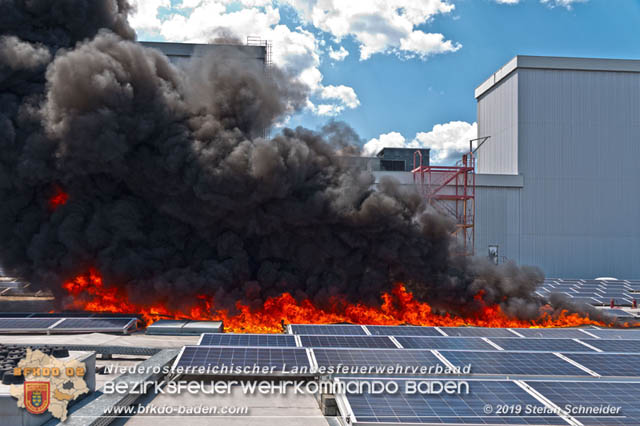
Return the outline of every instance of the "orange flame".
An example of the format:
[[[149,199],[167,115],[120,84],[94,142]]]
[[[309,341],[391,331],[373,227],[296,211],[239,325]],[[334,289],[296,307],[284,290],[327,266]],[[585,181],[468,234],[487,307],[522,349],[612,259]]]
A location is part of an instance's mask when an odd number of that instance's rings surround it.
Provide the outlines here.
[[[389,325],[409,324],[424,326],[470,326],[493,327],[565,327],[585,325],[606,325],[586,317],[566,312],[552,314],[550,309],[543,309],[536,321],[526,321],[508,317],[498,305],[484,306],[474,315],[465,317],[446,314],[440,315],[433,312],[429,304],[415,300],[412,294],[401,284],[397,284],[391,292],[382,294],[382,304],[378,308],[358,303],[352,304],[341,298],[333,297],[329,309],[319,309],[310,300],[296,301],[289,292],[267,299],[260,309],[252,310],[240,301],[236,303],[237,312],[232,314],[224,309],[216,309],[212,296],[198,294],[188,310],[174,310],[161,303],[143,304],[131,303],[124,289],[113,286],[105,286],[101,276],[94,268],[87,273],[63,284],[64,288],[73,299],[64,309],[99,312],[140,314],[147,323],[162,319],[223,320],[225,330],[233,332],[268,333],[282,332],[282,323],[308,323],[319,324],[342,323]],[[477,294],[475,300],[482,302],[482,294]]]
[[[54,210],[63,205],[68,201],[69,196],[61,187],[56,185],[55,188],[55,192],[53,196],[49,200],[49,205],[52,210]]]

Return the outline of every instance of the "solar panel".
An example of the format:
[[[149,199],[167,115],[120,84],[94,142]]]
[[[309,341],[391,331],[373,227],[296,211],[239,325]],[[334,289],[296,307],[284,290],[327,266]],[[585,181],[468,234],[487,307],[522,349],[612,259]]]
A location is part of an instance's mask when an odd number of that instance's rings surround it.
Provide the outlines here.
[[[303,347],[351,348],[397,348],[397,347],[392,340],[385,336],[340,336],[318,335],[301,335],[300,339]]]
[[[500,338],[491,338],[490,340],[507,351],[530,351],[553,352],[593,352],[595,351],[573,340],[557,338],[550,339],[528,338],[524,339]],[[582,334],[586,337],[589,337],[585,334]]]
[[[584,353],[580,354],[567,354],[566,356],[602,376],[640,377],[640,355],[632,354],[621,354],[593,353],[591,354]]]
[[[269,374],[290,372],[293,367],[303,367],[310,369],[310,363],[306,350],[302,348],[255,348],[233,347],[186,346],[174,364],[174,369],[182,369],[182,373],[196,372],[200,374],[217,375],[264,375],[263,367],[269,369]],[[197,371],[203,367],[204,372]]]
[[[397,336],[396,339],[404,348],[423,349],[475,350],[495,350],[497,349],[480,338],[468,337],[427,337],[405,336]],[[519,341],[524,339],[515,339]]]
[[[371,334],[376,335],[409,336],[442,336],[442,334],[432,327],[403,326],[367,326],[367,327]]]
[[[292,324],[290,326],[293,334],[304,335],[304,334],[313,335],[366,335],[361,325],[323,325],[301,324]]]
[[[586,343],[599,349],[605,352],[630,353],[640,353],[640,340],[620,339],[581,339]]]
[[[493,328],[471,327],[441,327],[440,329],[445,332],[449,336],[454,336],[487,337],[516,337],[516,335],[507,329],[501,328]]]
[[[526,337],[541,338],[579,338],[590,337],[578,329],[560,328],[518,328],[513,330],[522,335]]]
[[[0,318],[0,331],[12,332],[16,332],[32,330],[45,331],[51,326],[60,320],[60,318]]]
[[[629,312],[619,309],[603,309],[602,312],[609,315],[616,317],[623,318],[635,318],[635,316]]]
[[[587,376],[586,372],[565,361],[551,353],[531,352],[506,352],[502,351],[484,352],[440,351],[443,356],[454,365],[458,366],[471,365],[471,374],[529,375],[536,376]]]
[[[318,348],[314,348],[313,352],[319,366],[328,367],[335,367],[339,365],[350,367],[363,367],[369,369],[374,369],[377,367],[382,367],[411,366],[415,367],[443,365],[430,351],[418,350],[384,349],[363,349],[357,350]],[[388,373],[388,371],[382,371],[370,370],[365,372],[361,371],[356,371],[361,374],[377,374]]]
[[[627,426],[640,425],[640,404],[638,404],[637,394],[640,383],[606,382],[561,382],[527,381],[527,384],[557,405],[561,407],[568,405],[575,407],[581,406],[586,407],[595,407],[606,406],[621,407],[618,414],[602,414],[588,416],[576,414],[571,415],[584,425],[612,426],[617,425]]]
[[[589,333],[603,339],[640,339],[640,330],[609,329],[598,329],[594,330],[588,329]]]
[[[590,297],[573,297],[572,299],[571,297],[571,302],[578,303],[584,303],[594,305],[600,305],[604,303],[604,302],[596,298]]]
[[[235,334],[213,333],[206,333],[202,335],[198,345],[203,346],[232,346],[255,347],[296,347],[295,336],[291,335],[249,334]]]
[[[68,332],[77,331],[95,331],[99,332],[112,331],[120,332],[125,331],[136,323],[136,319],[132,318],[67,318],[60,323],[53,327],[52,331]]]
[[[371,393],[345,394],[346,398],[355,418],[354,423],[405,424],[447,424],[451,425],[464,424],[482,425],[511,424],[557,425],[564,424],[563,420],[554,415],[538,416],[513,415],[487,414],[486,407],[511,406],[542,406],[533,397],[514,383],[509,381],[469,381],[469,393],[457,395],[409,393],[404,392],[376,394]],[[406,388],[406,381],[398,381],[399,389]]]

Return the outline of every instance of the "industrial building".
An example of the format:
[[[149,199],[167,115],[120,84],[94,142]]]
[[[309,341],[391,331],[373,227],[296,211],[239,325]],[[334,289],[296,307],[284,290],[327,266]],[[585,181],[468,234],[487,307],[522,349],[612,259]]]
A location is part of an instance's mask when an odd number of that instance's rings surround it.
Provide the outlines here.
[[[269,43],[257,38],[248,38],[247,44],[204,44],[182,43],[158,42],[139,42],[145,47],[157,49],[167,56],[172,63],[178,64],[182,61],[185,61],[192,57],[199,57],[208,54],[218,54],[223,55],[232,53],[236,54],[241,53],[248,59],[253,59],[270,66],[271,58],[271,47]]]
[[[568,278],[601,277],[640,278],[640,224],[637,219],[640,211],[640,199],[637,195],[640,171],[636,163],[640,153],[640,60],[625,60],[516,56],[475,90],[478,108],[478,136],[491,137],[477,148],[477,172],[475,232],[475,250],[478,255],[488,254],[490,249],[502,261],[510,259],[519,263],[539,266],[547,276]]]
[[[640,331],[591,327],[561,329],[391,326],[356,324],[288,324],[281,335],[225,333],[221,322],[159,321],[142,330],[138,316],[83,313],[0,314],[0,424],[47,425],[60,424],[52,411],[34,415],[19,407],[21,386],[37,377],[34,373],[16,372],[15,367],[29,358],[27,369],[82,361],[86,390],[58,383],[53,394],[68,416],[65,425],[211,425],[324,426],[428,424],[546,424],[580,426],[588,424],[637,425],[640,417],[636,391],[640,383]],[[417,185],[441,208],[452,208],[463,240],[480,255],[491,247],[498,260],[503,256],[525,263],[541,264],[547,273],[575,266],[571,263],[555,262],[552,253],[544,253],[557,237],[561,250],[571,246],[573,236],[586,236],[594,241],[582,250],[595,255],[606,238],[623,241],[627,231],[633,245],[633,167],[633,131],[638,131],[638,92],[640,81],[617,75],[621,71],[557,69],[563,63],[576,67],[580,60],[519,57],[478,90],[480,136],[487,136],[474,154],[466,155],[457,166],[430,166],[428,149],[383,148],[375,158],[344,157],[380,177],[392,175],[405,185]],[[603,304],[603,298],[620,296],[629,302],[640,290],[640,281],[547,280],[539,292],[583,293],[586,303]],[[165,52],[174,63],[208,49],[241,48],[252,58],[268,64],[268,47],[244,50],[247,46],[206,46],[165,43],[144,43]],[[321,383],[369,383],[400,383],[400,391],[381,395],[367,387],[354,393],[322,390]],[[249,393],[242,386],[263,380],[281,387],[296,379],[317,392]],[[408,392],[410,384],[435,382],[459,385],[467,383],[471,390],[465,394]],[[0,278],[0,295],[16,298],[44,297],[30,292],[27,283]],[[620,152],[600,166],[603,150],[598,143],[615,124],[619,124],[613,145]],[[578,415],[561,406],[601,407],[605,405],[619,407],[616,412]],[[503,416],[494,409],[527,405],[543,410],[530,415],[518,412]],[[602,63],[618,68],[638,66],[634,61],[586,61],[584,65]],[[591,275],[626,275],[599,267],[608,264],[604,255]],[[606,217],[614,219],[610,227],[583,231],[582,226],[598,224]],[[171,392],[174,383],[198,386],[197,392]],[[628,267],[634,251],[627,250],[613,266]],[[612,108],[622,99],[630,102],[621,119]],[[610,312],[633,322],[639,310]],[[29,354],[34,348],[47,355],[36,365]],[[233,412],[197,412],[204,407],[238,409]],[[565,71],[594,74],[576,82]],[[547,90],[533,86],[544,78],[556,83]],[[213,382],[228,386],[229,392],[213,393]],[[577,276],[591,274],[583,264],[575,264]],[[596,135],[578,150],[589,129]],[[597,94],[581,95],[590,82]],[[616,188],[605,195],[607,183]],[[564,165],[567,156],[577,164]]]
[[[497,71],[476,89],[478,133],[479,139],[475,153],[475,173],[472,181],[470,175],[453,177],[456,171],[431,168],[432,176],[414,176],[410,171],[417,165],[429,167],[429,148],[420,149],[421,159],[414,158],[416,149],[385,147],[374,157],[345,157],[347,163],[373,172],[378,179],[389,174],[407,186],[431,179],[436,183],[454,179],[445,186],[438,202],[449,203],[440,210],[452,213],[459,227],[465,250],[481,256],[489,255],[497,261],[539,266],[548,277],[591,278],[603,276],[633,279],[640,277],[640,264],[634,261],[640,254],[640,225],[634,219],[640,211],[640,199],[634,196],[640,173],[634,162],[640,153],[640,61],[628,60],[517,56]],[[258,39],[249,39],[247,45],[203,45],[176,43],[142,42],[145,46],[159,49],[174,62],[216,50],[237,49],[266,64],[270,63],[270,44]]]

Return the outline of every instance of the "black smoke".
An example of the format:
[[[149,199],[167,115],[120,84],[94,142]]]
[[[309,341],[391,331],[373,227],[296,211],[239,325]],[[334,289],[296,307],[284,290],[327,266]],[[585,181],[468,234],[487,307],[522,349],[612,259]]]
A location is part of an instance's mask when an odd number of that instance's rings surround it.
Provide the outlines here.
[[[131,7],[123,0],[0,0],[0,195],[0,259],[4,269],[60,294],[61,283],[95,266],[108,285],[125,286],[133,302],[161,301],[176,307],[200,293],[213,295],[217,303],[227,306],[240,299],[257,307],[267,297],[285,292],[323,304],[332,295],[345,295],[349,300],[374,303],[397,282],[406,282],[420,298],[447,312],[470,313],[480,305],[472,298],[481,291],[486,303],[500,303],[507,312],[522,318],[536,318],[545,301],[533,294],[543,277],[538,269],[507,265],[495,268],[486,261],[455,256],[450,221],[426,209],[421,195],[401,189],[391,179],[383,180],[374,191],[371,173],[350,169],[337,158],[337,153],[353,153],[360,138],[346,124],[330,123],[318,132],[300,128],[283,130],[273,138],[263,138],[264,130],[305,104],[306,89],[275,68],[266,73],[262,64],[231,47],[177,67],[159,52],[138,45],[125,18]],[[67,203],[53,209],[48,202],[59,187],[69,194]]]

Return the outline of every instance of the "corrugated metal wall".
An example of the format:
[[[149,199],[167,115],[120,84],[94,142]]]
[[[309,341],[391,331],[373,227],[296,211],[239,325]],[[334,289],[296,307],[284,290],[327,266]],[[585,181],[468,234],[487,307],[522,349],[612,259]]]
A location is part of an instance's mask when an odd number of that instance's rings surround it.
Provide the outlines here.
[[[520,263],[520,188],[508,187],[489,187],[477,186],[476,191],[476,204],[475,239],[476,255],[481,256],[488,256],[488,245],[499,245],[499,255]]]
[[[478,99],[478,137],[491,136],[491,139],[480,147],[477,152],[477,167],[478,173],[495,174],[518,174],[518,168],[517,157],[518,153],[517,140],[518,124],[517,120],[518,86],[518,76],[516,71],[510,76],[501,81],[489,92]]]
[[[640,278],[640,190],[640,73],[617,72],[568,71],[520,69],[519,77],[519,168],[526,181],[521,196],[522,231],[521,262],[541,265],[548,275],[577,277],[614,276],[622,278]]]
[[[640,73],[592,71],[518,69],[518,165],[517,170],[524,178],[524,186],[517,197],[505,188],[478,188],[476,227],[477,254],[486,254],[488,244],[500,244],[500,254],[518,260],[521,264],[539,265],[548,276],[577,277],[613,276],[621,278],[640,278],[640,85]],[[512,118],[504,110],[507,105],[496,105],[497,111],[492,113],[494,89],[479,98],[479,129],[501,128],[506,126],[491,124],[497,115],[503,116],[508,124]],[[478,162],[480,173],[482,163],[499,169],[506,156],[512,155],[511,150],[492,161],[485,156]],[[519,226],[518,246],[511,237],[516,222]],[[481,136],[491,134],[492,138],[486,145],[496,142],[493,134],[480,131]],[[505,97],[497,92],[496,103]]]

